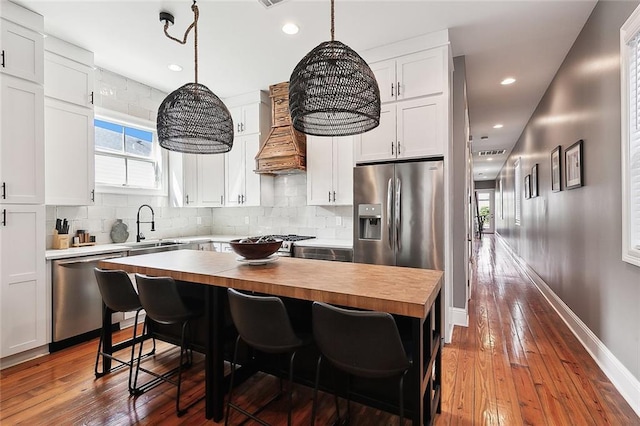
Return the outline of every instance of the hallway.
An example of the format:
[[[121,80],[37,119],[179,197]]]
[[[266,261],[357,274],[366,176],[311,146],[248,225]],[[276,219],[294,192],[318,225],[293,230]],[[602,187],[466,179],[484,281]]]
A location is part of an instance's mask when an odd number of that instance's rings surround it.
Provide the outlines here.
[[[640,425],[640,420],[531,282],[521,275],[505,249],[493,235],[486,235],[475,246],[475,266],[470,309],[469,327],[455,327],[452,344],[445,346],[443,353],[443,375],[442,412],[436,419],[436,425],[606,425]],[[127,394],[127,373],[125,369],[95,380],[93,370],[97,339],[0,371],[0,424],[61,425],[76,424],[99,425],[161,424],[168,425],[213,425],[204,418],[204,402],[198,402],[182,419],[174,415],[175,387],[161,386],[134,399]],[[257,374],[238,387],[236,395],[242,405],[257,407],[272,395],[277,382],[273,376]],[[397,416],[353,403],[350,424],[355,426],[397,425]],[[297,385],[293,420],[296,425],[308,425],[310,420],[312,389]],[[203,394],[202,356],[198,356],[194,366],[187,375],[183,389],[188,400]],[[287,404],[284,399],[275,403],[263,413],[264,419],[274,425],[286,423]],[[331,424],[335,413],[331,396],[324,393],[320,399],[318,425]],[[243,420],[239,413],[233,413],[230,423],[237,424]],[[163,356],[157,356],[148,362],[163,363]],[[166,349],[166,344],[159,343],[160,352]]]
[[[513,425],[523,424],[596,425],[640,425],[640,420],[546,300],[529,279],[521,273],[505,248],[495,235],[486,234],[474,245],[474,263],[468,327],[455,327],[452,342],[444,348],[444,376],[442,414],[436,423],[440,425],[457,424],[490,424]]]

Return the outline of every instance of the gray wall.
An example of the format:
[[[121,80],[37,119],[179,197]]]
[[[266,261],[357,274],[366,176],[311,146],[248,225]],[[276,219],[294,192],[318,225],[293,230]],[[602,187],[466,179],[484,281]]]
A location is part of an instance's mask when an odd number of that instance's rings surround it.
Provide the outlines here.
[[[496,187],[496,181],[491,180],[493,181],[474,181],[474,188],[477,189],[495,189]]]
[[[621,261],[621,162],[619,38],[619,29],[637,5],[637,2],[606,2],[598,3],[530,120],[499,177],[503,180],[505,220],[496,217],[497,230],[514,250],[519,254],[636,378],[640,380],[640,268]],[[560,144],[564,150],[579,139],[584,139],[584,187],[566,191],[552,193],[550,187],[550,152]],[[522,226],[514,226],[514,178],[513,161],[521,157],[523,176],[529,174],[534,163],[539,163],[539,197],[522,201]]]
[[[453,99],[453,149],[451,163],[453,169],[452,198],[452,237],[453,253],[452,266],[453,308],[466,308],[466,292],[467,280],[465,271],[467,267],[465,260],[465,251],[467,244],[467,229],[465,225],[465,210],[467,206],[466,188],[465,184],[466,174],[465,154],[467,133],[465,127],[465,116],[467,108],[465,56],[454,57],[453,89],[452,93]]]

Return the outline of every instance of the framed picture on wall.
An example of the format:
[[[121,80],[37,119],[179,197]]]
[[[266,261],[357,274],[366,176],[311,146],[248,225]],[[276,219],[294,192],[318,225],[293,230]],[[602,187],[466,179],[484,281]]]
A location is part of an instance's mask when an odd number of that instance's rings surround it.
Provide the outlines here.
[[[527,199],[531,198],[531,188],[530,183],[531,175],[526,175],[524,179],[524,198]]]
[[[531,180],[531,198],[539,196],[538,191],[538,165],[537,163],[532,167]]]
[[[561,191],[561,147],[559,144],[551,153],[551,178],[552,192],[557,192]]]
[[[565,152],[565,189],[574,189],[583,186],[582,148],[583,139],[579,141],[569,147]]]

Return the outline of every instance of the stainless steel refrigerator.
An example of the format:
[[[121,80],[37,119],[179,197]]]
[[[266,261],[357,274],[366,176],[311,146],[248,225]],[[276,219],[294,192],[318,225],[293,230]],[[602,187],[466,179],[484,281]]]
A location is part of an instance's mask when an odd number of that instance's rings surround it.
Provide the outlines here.
[[[417,161],[415,162],[389,163],[361,166],[356,166],[354,171],[354,262],[444,270],[444,214],[443,161]]]

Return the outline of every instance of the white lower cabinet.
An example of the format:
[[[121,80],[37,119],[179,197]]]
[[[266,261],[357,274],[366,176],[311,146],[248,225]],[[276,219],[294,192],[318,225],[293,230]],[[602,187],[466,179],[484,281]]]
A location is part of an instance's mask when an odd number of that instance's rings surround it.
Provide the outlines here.
[[[45,268],[45,209],[43,205],[12,205],[2,204],[0,208],[1,219],[0,228],[0,358],[42,346],[48,343],[47,332],[47,298]]]
[[[443,96],[435,96],[431,97],[419,98],[393,103],[383,104],[381,110],[380,126],[355,138],[355,155],[357,163],[365,162],[440,156],[444,156],[445,152],[447,131],[445,117],[445,104]]]
[[[327,137],[307,136],[307,205],[351,205],[353,201],[353,137]]]
[[[93,205],[95,180],[94,169],[94,114],[92,109],[82,107],[46,97],[45,105],[45,203],[51,205]]]
[[[226,154],[225,169],[226,197],[225,206],[268,206],[273,204],[273,177],[255,173],[255,157],[259,150],[260,146],[259,134],[249,135],[250,136],[236,137],[232,150]]]

